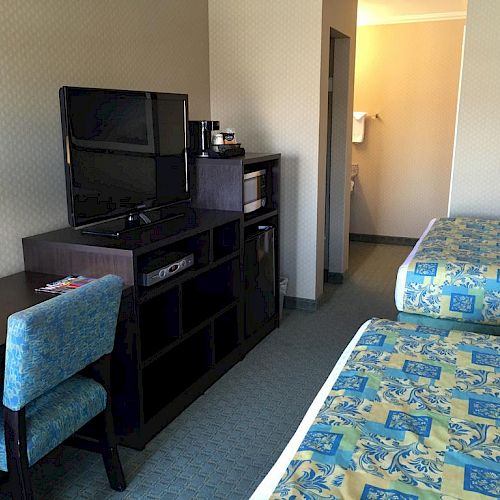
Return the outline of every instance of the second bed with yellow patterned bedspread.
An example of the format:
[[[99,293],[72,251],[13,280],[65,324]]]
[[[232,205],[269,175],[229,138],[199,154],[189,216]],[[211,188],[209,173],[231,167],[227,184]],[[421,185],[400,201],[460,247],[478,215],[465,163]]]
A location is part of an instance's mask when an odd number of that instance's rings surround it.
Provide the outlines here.
[[[368,324],[294,456],[271,498],[304,499],[428,500],[439,499],[488,499],[500,497],[500,338],[476,333],[443,330],[385,320],[375,319]]]

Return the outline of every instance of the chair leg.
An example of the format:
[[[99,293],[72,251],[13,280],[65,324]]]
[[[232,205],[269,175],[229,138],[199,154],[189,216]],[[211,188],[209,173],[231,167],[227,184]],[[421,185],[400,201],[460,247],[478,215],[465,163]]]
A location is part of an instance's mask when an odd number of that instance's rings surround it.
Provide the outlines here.
[[[8,481],[12,495],[15,500],[32,500],[34,497],[33,493],[27,453],[26,427],[25,418],[25,410],[24,408],[19,411],[13,411],[4,407],[4,426],[6,450],[7,465],[9,477]]]
[[[100,442],[101,453],[108,478],[111,488],[117,491],[124,491],[126,488],[126,482],[119,456],[113,422],[113,418],[109,404],[100,417],[102,424]]]
[[[34,498],[31,481],[31,474],[28,465],[21,460],[20,457],[14,457],[10,464],[9,475],[9,484],[12,496],[14,500],[33,500]]]

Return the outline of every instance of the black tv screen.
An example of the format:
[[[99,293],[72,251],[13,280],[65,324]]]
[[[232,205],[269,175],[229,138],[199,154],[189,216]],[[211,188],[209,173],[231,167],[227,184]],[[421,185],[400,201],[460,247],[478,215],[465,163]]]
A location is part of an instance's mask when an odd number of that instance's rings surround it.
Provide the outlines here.
[[[142,210],[171,204],[189,199],[187,144],[188,95],[135,91],[64,87],[60,88],[60,97],[66,178],[69,223],[76,227],[102,221]]]

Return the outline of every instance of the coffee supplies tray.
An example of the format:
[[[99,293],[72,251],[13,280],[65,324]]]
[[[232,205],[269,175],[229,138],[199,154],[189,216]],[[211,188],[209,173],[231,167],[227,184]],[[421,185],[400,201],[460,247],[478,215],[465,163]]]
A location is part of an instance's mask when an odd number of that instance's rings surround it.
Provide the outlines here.
[[[241,147],[240,143],[235,144],[212,145],[208,152],[209,153],[209,157],[214,158],[227,158],[237,156],[241,156],[245,154],[245,149]]]

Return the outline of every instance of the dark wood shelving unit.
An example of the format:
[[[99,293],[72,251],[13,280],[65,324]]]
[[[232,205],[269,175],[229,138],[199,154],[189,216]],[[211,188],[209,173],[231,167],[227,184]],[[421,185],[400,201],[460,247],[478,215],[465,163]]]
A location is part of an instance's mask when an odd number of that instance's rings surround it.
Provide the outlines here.
[[[243,259],[244,265],[243,280],[244,284],[245,334],[245,340],[247,347],[257,342],[279,325],[279,264],[280,228],[279,214],[280,202],[280,154],[250,154],[244,156],[226,159],[200,158],[195,161],[191,178],[192,184],[193,205],[202,208],[226,210],[244,211],[244,174],[265,169],[265,194],[267,202],[265,206],[254,211],[243,214],[243,238],[244,242],[256,232],[260,226],[271,226],[274,230],[275,269],[274,282],[275,298],[273,311],[268,314],[265,321],[248,321],[249,311],[249,289],[252,285],[248,267],[252,265],[245,254],[246,245],[243,246]]]
[[[183,219],[126,234],[125,240],[86,235],[69,228],[23,239],[25,266],[28,271],[47,272],[52,269],[58,274],[79,274],[96,277],[109,273],[121,275],[133,288],[128,305],[129,320],[119,326],[127,332],[116,338],[127,340],[116,342],[113,356],[117,360],[113,378],[116,428],[122,444],[140,449],[173,418],[245,354],[242,309],[243,214],[238,212],[193,209],[187,206]],[[139,286],[138,275],[151,259],[172,251],[194,253],[194,267],[150,287]]]
[[[259,223],[265,221],[270,218],[278,215],[278,209],[259,209],[258,211],[249,214],[245,214],[244,221],[244,225],[245,227]]]
[[[128,292],[123,297],[112,363],[113,412],[120,443],[140,450],[157,433],[237,362],[266,335],[279,325],[279,177],[280,155],[250,155],[226,160],[202,159],[196,161],[192,171],[192,204],[171,208],[184,216],[124,233],[120,239],[86,235],[77,230],[67,228],[22,239],[26,271],[60,276],[70,274],[98,277],[111,273],[123,277]],[[245,242],[257,229],[260,224],[274,227],[275,298],[268,315],[250,331],[246,321],[248,269],[245,268]],[[193,253],[194,266],[150,287],[139,285],[138,273],[152,260],[170,252]],[[248,215],[243,213],[243,176],[245,172],[266,169],[267,206]]]

